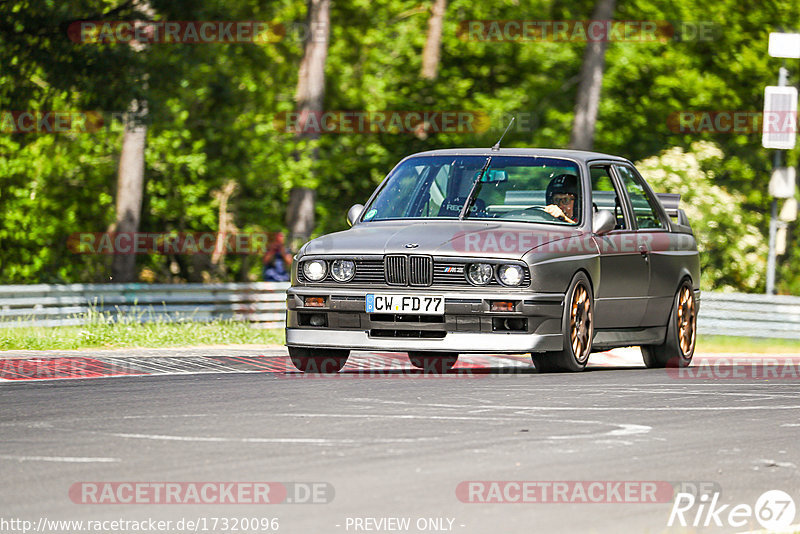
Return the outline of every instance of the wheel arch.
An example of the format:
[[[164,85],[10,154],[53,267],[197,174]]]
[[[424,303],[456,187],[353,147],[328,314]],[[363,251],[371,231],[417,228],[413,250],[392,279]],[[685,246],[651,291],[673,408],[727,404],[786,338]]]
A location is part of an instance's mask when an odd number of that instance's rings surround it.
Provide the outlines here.
[[[595,283],[591,275],[588,270],[584,267],[579,267],[574,273],[570,279],[569,284],[565,290],[565,295],[569,288],[575,278],[579,273],[583,273],[586,277],[589,283],[590,288],[592,292],[592,299],[594,302],[596,293],[595,288]]]
[[[683,268],[678,272],[677,283],[675,286],[675,292],[677,293],[678,289],[680,288],[684,281],[688,281],[693,290],[699,289],[699,280],[696,285],[691,273],[687,268]]]

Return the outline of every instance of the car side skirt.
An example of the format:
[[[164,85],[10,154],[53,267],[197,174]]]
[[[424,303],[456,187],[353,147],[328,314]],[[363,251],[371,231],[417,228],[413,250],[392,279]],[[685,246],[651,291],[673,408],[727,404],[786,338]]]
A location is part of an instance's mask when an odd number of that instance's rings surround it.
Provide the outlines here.
[[[656,327],[630,329],[610,330],[612,329],[596,330],[592,346],[594,351],[603,350],[609,350],[613,348],[628,346],[658,344],[663,343],[666,335],[666,326],[658,326]]]

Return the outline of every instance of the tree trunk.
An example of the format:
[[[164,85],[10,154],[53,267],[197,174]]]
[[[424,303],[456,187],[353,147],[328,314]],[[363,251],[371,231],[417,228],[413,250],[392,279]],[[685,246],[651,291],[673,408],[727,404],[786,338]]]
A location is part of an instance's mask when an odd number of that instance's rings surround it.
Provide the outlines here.
[[[227,245],[228,240],[233,239],[238,230],[234,222],[233,215],[228,209],[228,205],[230,200],[237,188],[237,183],[233,180],[228,180],[219,191],[214,192],[213,195],[219,202],[218,215],[218,232],[214,250],[211,256],[211,264],[215,266],[220,273],[224,274],[226,270],[224,260],[227,250]]]
[[[144,156],[147,128],[145,122],[147,114],[147,104],[143,101],[133,101],[124,119],[125,123],[122,146],[118,170],[118,177],[116,201],[116,221],[113,230],[118,233],[134,233],[138,231],[140,222],[143,193],[144,171]],[[112,260],[112,282],[117,283],[133,282],[137,280],[136,265],[136,255],[132,253],[121,253],[117,251]],[[134,243],[132,238],[129,243]]]
[[[309,30],[305,43],[304,56],[300,65],[296,95],[300,129],[297,135],[297,139],[315,139],[319,137],[319,131],[306,131],[305,126],[307,118],[310,114],[318,114],[323,110],[325,87],[325,65],[327,57],[330,25],[330,0],[308,0],[308,12],[307,21]],[[286,216],[286,221],[290,243],[300,240],[308,240],[315,226],[315,190],[297,184],[291,191]],[[316,153],[310,153],[309,157],[316,159]]]
[[[124,132],[118,172],[116,207],[116,219],[113,231],[120,233],[134,233],[139,231],[143,195],[145,158],[144,154],[147,130],[146,122],[148,109],[146,99],[132,100],[124,119]],[[122,254],[117,251],[112,260],[112,283],[122,283],[135,282],[138,278],[136,270],[136,255],[132,253]],[[138,13],[152,20],[156,16],[148,0],[134,0],[133,5]],[[139,54],[146,46],[142,43],[133,39],[130,45]],[[143,83],[146,88],[146,74]]]
[[[570,148],[580,150],[592,150],[593,146],[597,114],[603,78],[606,51],[608,42],[607,37],[600,40],[589,41],[585,49],[581,71],[570,142]],[[593,20],[610,21],[613,17],[616,0],[597,0],[592,17]]]
[[[447,4],[447,0],[434,0],[430,17],[428,23],[428,29],[426,43],[423,52],[421,73],[421,77],[430,80],[434,80],[437,78],[440,59],[442,29],[444,16]]]

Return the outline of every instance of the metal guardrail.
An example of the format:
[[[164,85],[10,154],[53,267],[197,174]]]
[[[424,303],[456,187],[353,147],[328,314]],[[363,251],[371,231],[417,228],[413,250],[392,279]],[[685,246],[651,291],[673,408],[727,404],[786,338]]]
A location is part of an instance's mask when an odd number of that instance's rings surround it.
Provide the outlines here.
[[[289,283],[261,282],[255,283],[199,284],[81,284],[59,285],[0,285],[0,325],[8,327],[23,326],[56,326],[85,324],[90,320],[89,313],[101,313],[107,317],[143,322],[155,320],[208,322],[217,319],[232,319],[248,321],[264,327],[283,327],[285,320],[285,307],[286,293]]]
[[[173,321],[186,320],[207,322],[216,319],[234,319],[247,321],[263,327],[283,327],[285,320],[285,306],[287,283],[260,282],[255,283],[203,284],[90,284],[52,285],[0,285],[0,325],[9,327],[34,325],[47,326],[78,325],[86,323],[88,313],[99,312],[111,317],[123,316],[143,321],[160,320]],[[705,334],[800,339],[800,297],[703,292],[698,325],[698,333]]]
[[[800,297],[792,296],[731,293],[712,293],[704,292],[701,297],[700,313],[698,319],[698,332],[702,334],[725,335],[747,337],[800,339]]]

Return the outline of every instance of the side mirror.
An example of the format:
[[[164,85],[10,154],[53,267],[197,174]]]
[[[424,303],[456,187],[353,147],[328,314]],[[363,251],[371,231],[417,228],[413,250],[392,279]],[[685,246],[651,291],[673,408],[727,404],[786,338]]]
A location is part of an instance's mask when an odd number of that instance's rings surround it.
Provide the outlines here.
[[[609,232],[615,228],[616,224],[616,220],[614,214],[608,210],[602,209],[593,215],[593,232],[598,235],[602,235]]]
[[[347,222],[351,227],[357,221],[363,211],[365,205],[359,204],[355,204],[348,210],[347,215]]]

